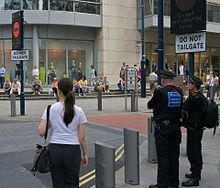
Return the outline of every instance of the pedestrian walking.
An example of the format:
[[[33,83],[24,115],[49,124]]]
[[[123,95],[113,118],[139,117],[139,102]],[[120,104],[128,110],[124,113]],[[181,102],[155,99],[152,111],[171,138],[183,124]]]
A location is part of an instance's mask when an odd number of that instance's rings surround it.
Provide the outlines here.
[[[83,110],[79,107],[75,105],[75,99],[73,93],[73,85],[71,80],[67,78],[63,78],[58,83],[58,91],[59,101],[51,105],[50,112],[49,123],[51,130],[51,134],[49,144],[49,149],[51,164],[51,175],[54,188],[69,187],[79,187],[79,180],[80,164],[82,168],[88,164],[88,154],[86,134],[86,128],[84,124],[88,121],[87,120]],[[45,108],[39,127],[39,132],[40,136],[44,136],[46,128],[46,110]],[[82,157],[81,154],[81,148],[82,150]]]
[[[0,87],[2,90],[4,85],[5,79],[6,70],[3,65],[3,64],[0,63]]]
[[[203,135],[203,126],[202,128],[203,113],[204,111],[206,98],[205,97],[200,90],[203,83],[201,79],[197,77],[193,76],[190,77],[189,88],[189,92],[190,92],[189,96],[186,101],[183,105],[183,110],[187,113],[186,117],[188,117],[187,122],[187,155],[188,159],[190,163],[190,169],[191,173],[189,174],[185,174],[185,177],[190,179],[189,180],[182,182],[182,186],[199,186],[199,180],[201,180],[201,172],[203,163],[202,158],[202,146],[201,142]]]
[[[174,188],[179,188],[179,162],[180,148],[181,136],[180,123],[181,113],[183,94],[182,90],[174,85],[173,78],[177,76],[172,72],[163,69],[160,73],[162,86],[158,87],[154,92],[153,96],[148,103],[148,108],[153,110],[153,118],[156,124],[155,129],[155,133],[156,147],[158,159],[157,185],[150,185],[149,188],[167,188],[171,187]]]
[[[149,76],[150,83],[150,87],[151,95],[152,95],[156,85],[156,83],[158,79],[158,77],[156,73],[154,72],[156,71],[152,71]]]

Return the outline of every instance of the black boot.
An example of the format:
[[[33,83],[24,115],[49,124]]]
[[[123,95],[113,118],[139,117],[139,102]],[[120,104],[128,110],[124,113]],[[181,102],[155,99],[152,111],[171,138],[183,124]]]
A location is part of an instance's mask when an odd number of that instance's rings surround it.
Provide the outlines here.
[[[190,187],[193,186],[199,186],[199,180],[195,178],[192,178],[186,181],[182,182],[182,186]]]
[[[185,176],[185,178],[192,179],[193,178],[192,173],[186,173]],[[201,180],[201,176],[200,176],[196,179]]]

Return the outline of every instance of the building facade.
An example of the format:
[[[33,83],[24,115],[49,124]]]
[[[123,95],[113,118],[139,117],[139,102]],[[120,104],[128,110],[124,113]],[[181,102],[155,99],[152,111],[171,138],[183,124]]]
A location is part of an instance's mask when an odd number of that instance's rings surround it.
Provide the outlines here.
[[[80,70],[88,79],[91,65],[93,65],[100,76],[106,75],[110,81],[111,79],[111,84],[115,84],[118,79],[119,71],[123,61],[131,65],[139,61],[139,51],[136,47],[136,42],[139,35],[137,28],[137,5],[135,0],[129,0],[125,2],[121,0],[57,0],[0,0],[0,62],[7,68],[7,75],[11,80],[17,75],[19,62],[11,61],[12,35],[11,32],[12,13],[18,10],[24,10],[24,48],[29,50],[30,55],[30,59],[24,63],[25,77],[25,83],[32,83],[32,77],[31,72],[34,66],[38,67],[40,71],[40,78],[43,84],[51,84],[51,79],[49,75],[53,68],[58,78],[67,77],[74,79],[74,70]]]
[[[7,77],[14,78],[18,73],[18,62],[11,61],[12,37],[11,31],[12,13],[18,10],[24,10],[24,48],[29,50],[30,56],[29,61],[24,61],[25,79],[25,83],[29,85],[32,81],[32,70],[35,65],[40,69],[40,78],[43,84],[48,85],[52,81],[50,76],[51,70],[54,70],[57,78],[68,77],[74,80],[75,76],[75,70],[80,70],[89,79],[91,64],[95,67],[99,76],[107,76],[111,85],[115,85],[119,78],[119,72],[123,62],[125,62],[131,66],[135,64],[139,65],[141,57],[140,36],[140,0],[46,0],[0,0],[0,62],[7,68]],[[203,71],[213,69],[220,72],[220,2],[217,0],[208,0],[207,5],[207,52],[195,53],[195,73],[201,76]],[[147,74],[151,71],[153,66],[157,66],[157,4],[158,0],[145,0],[145,36],[146,56],[149,61],[149,66],[147,66]],[[189,59],[189,54],[175,54],[175,36],[170,34],[170,0],[164,0],[164,63],[171,69],[178,72],[178,66],[182,62],[187,66]]]
[[[205,80],[205,75],[210,71],[215,71],[220,74],[220,1],[216,0],[207,0],[207,16],[206,39],[206,52],[195,53],[194,58],[195,63],[194,70],[194,74],[201,77]],[[170,69],[178,73],[178,68],[181,63],[185,64],[185,68],[187,68],[189,64],[189,53],[181,54],[175,54],[175,35],[170,34],[170,0],[164,0],[164,65]],[[145,16],[146,53],[147,57],[150,61],[149,72],[158,64],[157,45],[157,21],[158,17],[157,12],[157,6],[158,0],[145,0],[146,9]]]

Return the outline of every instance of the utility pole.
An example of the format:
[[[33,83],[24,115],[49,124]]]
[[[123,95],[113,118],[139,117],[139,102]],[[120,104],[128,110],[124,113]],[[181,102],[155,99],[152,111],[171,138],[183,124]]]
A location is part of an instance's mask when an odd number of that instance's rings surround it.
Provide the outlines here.
[[[145,36],[144,19],[145,2],[144,0],[141,0],[141,7],[140,5],[141,9],[141,45],[142,49],[141,54],[141,97],[144,98],[146,97],[146,63],[145,46]]]
[[[158,84],[161,85],[161,80],[160,71],[164,69],[164,51],[163,47],[164,49],[163,42],[163,30],[164,26],[163,17],[163,0],[158,0]]]

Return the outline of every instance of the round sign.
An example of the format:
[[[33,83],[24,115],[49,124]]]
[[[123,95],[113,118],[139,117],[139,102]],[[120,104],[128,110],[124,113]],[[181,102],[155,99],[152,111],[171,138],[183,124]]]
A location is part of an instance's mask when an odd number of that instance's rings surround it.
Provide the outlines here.
[[[13,34],[14,38],[18,38],[20,34],[20,27],[18,21],[16,21],[15,23],[14,21],[13,30]]]
[[[182,11],[186,11],[192,9],[197,0],[176,0],[176,4],[178,8]]]

